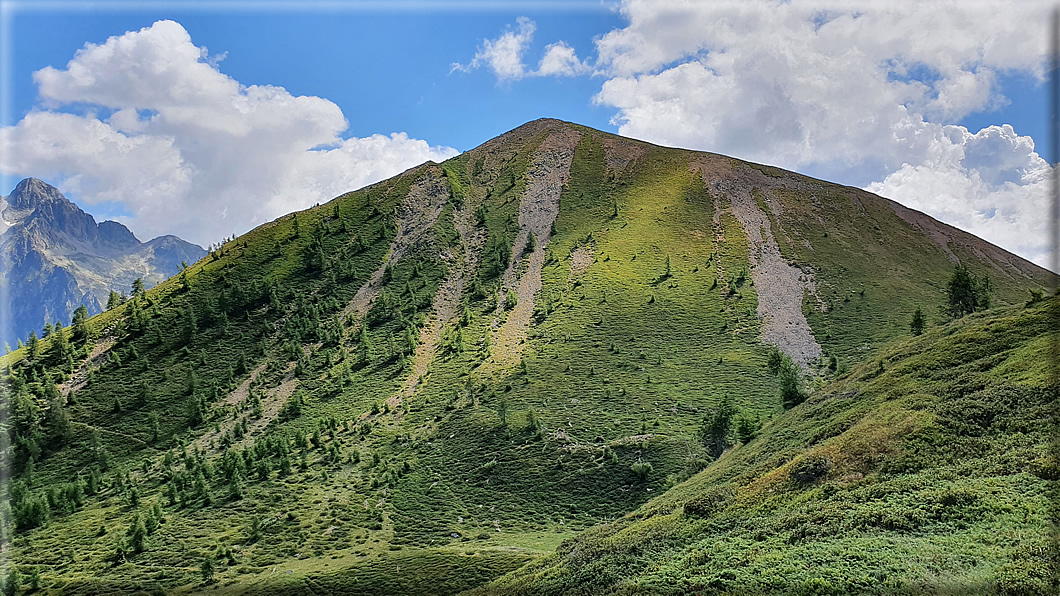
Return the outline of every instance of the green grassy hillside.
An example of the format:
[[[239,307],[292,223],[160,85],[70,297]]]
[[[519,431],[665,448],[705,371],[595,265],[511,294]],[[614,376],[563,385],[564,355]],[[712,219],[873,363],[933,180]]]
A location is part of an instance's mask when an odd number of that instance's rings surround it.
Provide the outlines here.
[[[1055,594],[1057,563],[1055,512],[1058,474],[1055,434],[1058,413],[1052,351],[1060,309],[1060,299],[1043,303],[970,316],[918,337],[895,341],[845,375],[818,390],[810,400],[774,419],[755,439],[734,448],[697,475],[622,518],[564,541],[555,553],[502,578],[473,594],[768,594],[915,594]]]
[[[662,557],[633,530],[635,557],[584,576],[556,567],[556,555],[634,519],[654,520],[659,502],[715,486],[729,462],[746,457],[753,471],[824,440],[898,441],[920,432],[931,417],[902,398],[885,407],[859,399],[857,413],[800,418],[841,392],[863,391],[899,380],[880,345],[921,346],[943,341],[945,287],[958,261],[994,283],[994,306],[1022,305],[1032,291],[1055,282],[1044,270],[968,235],[867,193],[715,155],[661,148],[553,120],[540,119],[441,164],[430,164],[252,230],[149,292],[7,356],[1,456],[12,471],[0,531],[23,586],[68,593],[160,591],[238,593],[455,593],[478,586],[528,564],[560,583],[540,585],[561,592],[583,582],[604,591],[633,578],[654,589],[686,575],[680,563],[648,573]],[[806,386],[824,386],[807,405],[785,412],[771,364],[776,346],[794,360]],[[765,423],[761,438],[711,461],[724,444],[703,441],[703,423],[729,406],[747,434]],[[998,380],[1040,388],[1040,375],[1024,367],[1045,344],[1035,339],[1018,359],[995,363]],[[756,519],[788,525],[780,503],[774,516],[760,498],[740,534]],[[908,341],[909,321],[918,305],[928,314],[928,333]],[[497,586],[535,586],[521,570]],[[963,361],[939,362],[938,375],[957,374]],[[879,409],[883,423],[850,427]],[[1033,571],[1015,570],[1016,581],[1033,581]],[[672,551],[688,536],[666,537]],[[920,478],[913,463],[900,478]],[[894,501],[899,518],[910,502]]]

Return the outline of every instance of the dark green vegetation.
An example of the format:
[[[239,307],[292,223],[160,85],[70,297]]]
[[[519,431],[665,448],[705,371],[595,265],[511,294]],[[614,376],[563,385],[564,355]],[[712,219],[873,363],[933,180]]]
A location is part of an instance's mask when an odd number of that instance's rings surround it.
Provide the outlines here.
[[[14,469],[0,539],[10,543],[23,589],[36,577],[41,590],[66,592],[455,593],[478,586],[496,593],[743,591],[972,588],[1037,589],[1045,562],[1045,497],[1056,471],[1044,453],[1046,332],[1053,303],[1040,290],[1054,281],[1045,271],[976,239],[867,193],[713,155],[661,148],[546,119],[531,123],[442,164],[428,164],[237,237],[157,287],[9,355],[4,462]],[[949,323],[947,291],[959,261],[974,279],[991,278],[994,309]],[[910,321],[919,305],[929,310],[921,336],[910,338]]]

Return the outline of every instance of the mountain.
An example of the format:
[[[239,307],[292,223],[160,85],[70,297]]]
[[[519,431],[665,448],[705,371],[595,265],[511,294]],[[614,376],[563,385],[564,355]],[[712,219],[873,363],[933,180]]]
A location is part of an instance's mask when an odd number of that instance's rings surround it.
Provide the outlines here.
[[[23,583],[69,594],[150,591],[310,594],[601,593],[814,593],[990,590],[1031,593],[1048,582],[1048,495],[1057,474],[1048,436],[1050,377],[1046,363],[1058,300],[1043,296],[1057,276],[980,239],[870,193],[719,155],[660,147],[555,120],[538,119],[441,164],[425,163],[390,179],[258,227],[125,304],[10,354],[0,365],[11,370],[2,416],[11,513],[0,527]],[[951,281],[966,279],[975,297],[971,314],[955,319],[947,301]],[[917,310],[927,319],[922,336],[909,331]]]
[[[98,223],[66,198],[55,188],[34,177],[21,180],[9,196],[0,198],[0,252],[11,310],[5,332],[0,335],[0,341],[14,344],[17,339],[25,340],[32,330],[40,334],[44,325],[60,321],[69,325],[72,312],[83,303],[92,314],[103,311],[111,290],[128,293],[134,280],[141,277],[149,287],[176,273],[182,261],[195,262],[206,254],[201,247],[167,235],[142,243],[122,224],[112,221]]]

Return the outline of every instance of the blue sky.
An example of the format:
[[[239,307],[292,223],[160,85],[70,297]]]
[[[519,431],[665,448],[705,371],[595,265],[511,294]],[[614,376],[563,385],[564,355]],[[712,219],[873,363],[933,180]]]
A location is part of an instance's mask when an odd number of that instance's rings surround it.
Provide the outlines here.
[[[895,8],[797,2],[707,3],[684,5],[629,0],[621,3],[405,3],[384,11],[381,4],[328,3],[312,6],[259,3],[198,4],[192,11],[171,3],[142,6],[118,2],[93,4],[2,2],[6,109],[0,132],[0,183],[5,193],[23,176],[35,175],[55,184],[91,214],[123,220],[142,238],[169,232],[205,244],[428,160],[446,158],[537,117],[554,117],[663,144],[720,152],[866,188],[970,231],[1044,265],[1047,256],[1042,215],[1047,164],[1033,148],[1045,149],[1044,29],[1027,31],[1026,23],[1044,23],[1044,4],[1029,3],[900,5]]]
[[[36,106],[38,94],[31,73],[46,66],[62,67],[86,42],[101,43],[111,36],[148,27],[157,20],[172,19],[184,25],[196,45],[207,47],[211,54],[225,54],[219,65],[222,71],[245,85],[262,84],[283,86],[292,94],[322,96],[339,105],[350,121],[349,134],[359,136],[405,130],[410,136],[465,150],[534,118],[549,116],[574,121],[598,128],[617,129],[607,124],[612,112],[589,102],[600,83],[590,78],[533,80],[517,85],[498,85],[490,76],[465,76],[449,72],[454,61],[469,61],[481,40],[495,37],[526,10],[484,11],[441,10],[318,12],[248,12],[228,13],[151,10],[99,14],[53,11],[17,15],[14,39],[15,120]],[[622,24],[619,15],[603,6],[543,14],[530,52],[537,54],[548,39],[563,39],[585,54],[592,49],[592,38]]]

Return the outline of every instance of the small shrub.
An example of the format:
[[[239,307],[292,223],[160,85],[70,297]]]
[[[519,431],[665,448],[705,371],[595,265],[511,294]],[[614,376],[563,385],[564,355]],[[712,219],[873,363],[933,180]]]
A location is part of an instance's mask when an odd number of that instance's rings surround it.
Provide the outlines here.
[[[809,455],[801,459],[794,464],[790,471],[790,477],[799,484],[809,484],[823,478],[834,466],[832,460],[826,457],[818,455]]]
[[[648,462],[638,462],[631,465],[631,470],[637,477],[640,481],[644,481],[653,470],[652,465]]]

